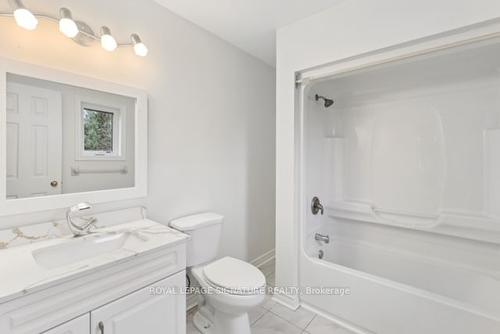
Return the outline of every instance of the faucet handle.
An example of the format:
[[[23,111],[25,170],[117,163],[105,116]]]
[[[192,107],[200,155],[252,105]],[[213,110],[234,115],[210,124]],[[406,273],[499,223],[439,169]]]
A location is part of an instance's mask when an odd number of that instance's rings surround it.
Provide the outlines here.
[[[82,202],[70,207],[68,211],[71,213],[76,213],[84,210],[88,210],[92,208],[90,204],[86,202]]]

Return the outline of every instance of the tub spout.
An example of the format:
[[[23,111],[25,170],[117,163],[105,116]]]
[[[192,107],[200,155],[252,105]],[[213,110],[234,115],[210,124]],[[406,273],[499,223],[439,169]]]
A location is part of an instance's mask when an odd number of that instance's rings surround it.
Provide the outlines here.
[[[329,235],[325,235],[318,233],[316,233],[315,236],[315,240],[318,241],[322,242],[326,244],[328,244],[330,241]]]

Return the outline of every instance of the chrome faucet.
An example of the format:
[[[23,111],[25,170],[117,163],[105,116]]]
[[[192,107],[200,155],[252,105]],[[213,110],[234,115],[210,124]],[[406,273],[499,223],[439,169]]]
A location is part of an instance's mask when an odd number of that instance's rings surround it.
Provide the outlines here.
[[[322,242],[326,244],[328,244],[330,241],[329,235],[325,235],[318,233],[316,233],[315,236],[315,240],[318,241]]]
[[[97,218],[93,217],[86,218],[82,217],[77,218],[84,223],[78,224],[73,220],[73,215],[85,210],[91,209],[91,204],[83,202],[73,206],[68,209],[66,213],[66,219],[70,230],[74,236],[79,236],[86,235],[92,233],[91,228],[95,226],[96,221],[97,223]]]

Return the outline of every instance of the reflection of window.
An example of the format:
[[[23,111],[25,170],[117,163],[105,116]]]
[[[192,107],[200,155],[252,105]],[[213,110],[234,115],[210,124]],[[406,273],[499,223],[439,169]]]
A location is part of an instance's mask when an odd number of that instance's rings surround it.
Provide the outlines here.
[[[107,153],[113,153],[113,113],[104,111],[87,108],[83,108],[84,145],[84,151],[99,151]]]
[[[121,142],[124,138],[124,119],[121,119],[124,115],[121,108],[97,105],[81,101],[80,105],[78,118],[79,126],[78,125],[79,132],[77,137],[79,156],[79,160],[120,160],[124,159],[124,143]]]

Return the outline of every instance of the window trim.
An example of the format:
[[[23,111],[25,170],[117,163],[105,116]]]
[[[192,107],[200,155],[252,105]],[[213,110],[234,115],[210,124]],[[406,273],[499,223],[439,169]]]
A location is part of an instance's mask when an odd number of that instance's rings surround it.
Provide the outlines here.
[[[126,118],[125,107],[120,105],[114,105],[107,103],[107,105],[89,99],[77,98],[77,105],[75,118],[76,122],[75,141],[76,144],[75,159],[79,161],[89,160],[98,161],[115,161],[126,160]],[[102,151],[88,151],[84,149],[84,126],[83,115],[85,109],[90,109],[98,111],[108,112],[113,114],[113,150],[111,153]]]

